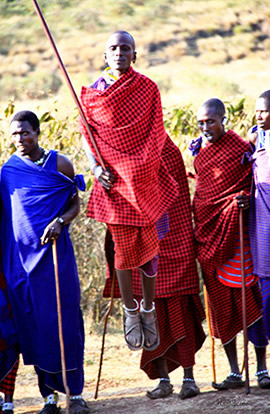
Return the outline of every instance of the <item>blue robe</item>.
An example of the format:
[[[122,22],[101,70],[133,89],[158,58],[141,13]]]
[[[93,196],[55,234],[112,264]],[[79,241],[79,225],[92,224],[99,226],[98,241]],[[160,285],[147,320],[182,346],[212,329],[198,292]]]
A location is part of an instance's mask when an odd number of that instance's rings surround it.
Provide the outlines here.
[[[2,167],[1,174],[0,188],[3,205],[1,225],[1,237],[3,249],[3,267],[6,278],[10,300],[23,357],[24,363],[34,365],[47,373],[46,384],[53,389],[64,390],[60,375],[49,375],[61,373],[61,359],[58,329],[55,281],[52,251],[52,242],[42,245],[40,239],[46,226],[56,217],[64,213],[74,192],[74,181],[57,171],[57,154],[54,150],[50,152],[44,164],[40,167],[30,160],[15,153]],[[57,242],[57,246],[61,299],[63,332],[66,364],[69,385],[73,394],[78,394],[82,391],[83,383],[83,366],[84,332],[82,316],[80,308],[80,289],[74,253],[68,230],[68,226],[64,226]]]

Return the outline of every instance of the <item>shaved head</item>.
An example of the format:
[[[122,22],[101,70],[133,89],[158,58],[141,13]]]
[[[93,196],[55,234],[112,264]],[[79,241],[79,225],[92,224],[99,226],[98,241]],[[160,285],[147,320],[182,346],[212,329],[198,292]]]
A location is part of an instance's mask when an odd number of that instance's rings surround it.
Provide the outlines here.
[[[135,43],[133,37],[128,32],[120,30],[113,33],[109,38],[106,44],[106,50],[104,56],[105,60],[113,74],[117,79],[130,68],[131,62],[135,63],[136,59]]]
[[[270,108],[270,90],[268,90],[264,92],[259,96],[258,100],[259,98],[264,99],[265,102],[268,108]]]
[[[129,37],[131,43],[133,47],[133,50],[135,50],[135,42],[133,37],[129,32],[121,30],[117,31],[111,34],[111,35],[106,43],[106,47],[110,41],[111,37],[112,37],[119,34],[119,35],[123,35],[127,37]]]
[[[225,115],[225,107],[223,103],[220,99],[216,98],[211,98],[203,103],[201,106],[201,108],[207,109],[208,111],[213,113],[217,115],[221,118],[223,118]]]

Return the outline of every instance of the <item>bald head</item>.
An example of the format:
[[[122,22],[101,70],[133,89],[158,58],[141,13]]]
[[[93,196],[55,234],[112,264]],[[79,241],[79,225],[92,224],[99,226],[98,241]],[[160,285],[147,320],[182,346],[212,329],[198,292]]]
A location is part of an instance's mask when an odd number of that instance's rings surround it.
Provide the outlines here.
[[[106,44],[105,59],[106,63],[109,65],[114,75],[117,79],[130,68],[131,62],[135,63],[136,59],[135,43],[133,38],[128,32],[124,31],[117,31],[112,34],[109,38]]]
[[[224,118],[225,114],[225,108],[224,104],[220,99],[216,98],[211,98],[203,103],[201,106],[201,109],[203,106],[205,110],[206,108],[208,112],[211,112],[217,115],[221,118]]]
[[[117,31],[111,34],[109,38],[106,43],[106,49],[107,47],[107,46],[110,42],[112,37],[118,36],[119,35],[124,36],[129,38],[131,44],[132,44],[134,50],[135,52],[135,41],[133,37],[129,32],[121,30]]]
[[[198,111],[197,117],[198,121],[198,125],[201,131],[204,136],[210,143],[214,143],[218,141],[225,133],[224,127],[225,121],[224,123],[225,117],[225,107],[222,101],[216,98],[212,98],[204,102],[200,107]]]

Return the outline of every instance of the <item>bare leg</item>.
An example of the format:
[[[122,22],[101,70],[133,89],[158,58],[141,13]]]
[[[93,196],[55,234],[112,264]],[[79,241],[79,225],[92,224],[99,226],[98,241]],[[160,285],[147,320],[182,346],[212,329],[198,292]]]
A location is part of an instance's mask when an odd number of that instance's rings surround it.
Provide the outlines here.
[[[193,379],[194,381],[193,370],[193,365],[192,367],[186,368],[184,368],[184,379]]]
[[[199,388],[198,387],[195,382],[193,374],[193,366],[188,368],[184,368],[184,376],[183,383],[181,391],[179,395],[180,398],[183,399],[189,398],[197,396],[200,392]]]
[[[124,304],[127,308],[131,309],[136,307],[134,301],[133,297],[132,276],[132,270],[117,270],[116,268],[116,272],[119,286],[121,294],[122,299]]]
[[[160,382],[156,388],[151,391],[147,391],[147,396],[152,399],[164,398],[170,395],[173,391],[173,387],[170,383],[170,379],[169,379],[167,362],[165,358],[161,357],[155,359],[155,362],[160,380]]]
[[[230,366],[231,372],[227,378],[222,382],[219,384],[214,383],[212,384],[215,389],[222,390],[232,389],[236,388],[240,388],[244,386],[245,382],[243,381],[242,380],[242,376],[239,369],[238,363],[236,343],[236,338],[234,338],[234,339],[224,346],[224,349],[228,359]]]
[[[266,361],[266,347],[258,347],[254,346],[257,360],[257,372],[267,370]]]
[[[150,277],[146,276],[142,271],[141,273],[141,280],[143,295],[143,300],[141,308],[141,316],[144,334],[144,348],[148,350],[154,350],[159,344],[159,340],[157,320],[156,312],[153,306],[155,291],[156,277]]]
[[[239,370],[237,354],[236,343],[236,338],[233,339],[233,340],[228,343],[229,344],[224,345],[224,349],[225,351],[230,365],[231,371],[232,372],[236,374],[240,374],[240,370]]]
[[[5,394],[5,402],[10,403],[14,402],[13,401],[13,394],[7,393],[9,394]]]
[[[142,273],[141,271],[141,280],[143,296],[143,305],[145,310],[150,310],[152,307],[152,302],[154,301],[155,293],[156,277],[149,277]]]
[[[169,379],[168,370],[167,362],[165,358],[161,357],[160,357],[156,359],[155,362],[159,376],[159,378],[164,378]]]
[[[266,363],[266,347],[258,347],[254,346],[256,354],[257,362],[257,372],[256,374],[258,382],[259,387],[265,389],[269,389],[270,387],[270,379],[267,368]]]
[[[13,393],[5,393],[5,398],[4,402],[2,406],[1,413],[6,413],[13,412]]]

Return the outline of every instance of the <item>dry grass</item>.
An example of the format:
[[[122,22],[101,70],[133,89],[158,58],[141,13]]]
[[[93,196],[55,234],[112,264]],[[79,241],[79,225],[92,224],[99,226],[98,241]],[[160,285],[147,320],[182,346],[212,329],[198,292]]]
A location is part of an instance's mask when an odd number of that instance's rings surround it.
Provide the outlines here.
[[[156,401],[151,401],[145,397],[146,390],[150,390],[156,386],[157,382],[149,380],[143,371],[139,370],[140,358],[140,352],[131,352],[125,344],[122,333],[108,333],[106,337],[104,359],[98,397],[98,400],[94,400],[99,363],[101,337],[91,331],[91,325],[86,321],[85,374],[85,381],[84,396],[90,406],[92,413],[129,414],[133,413],[141,414],[146,411],[150,414],[173,413],[194,413],[198,414],[203,413],[228,414],[257,412],[258,413],[269,413],[269,390],[259,391],[257,387],[257,382],[254,375],[256,371],[256,360],[253,346],[249,345],[249,363],[251,394],[246,397],[244,389],[220,393],[213,390],[211,383],[213,379],[211,363],[211,344],[208,336],[202,348],[196,355],[196,363],[194,371],[196,381],[201,391],[201,395],[189,400],[181,401],[176,397],[182,385],[183,372],[181,367],[170,374],[171,380],[174,386],[175,393],[167,399]],[[42,407],[42,399],[39,394],[34,368],[21,364],[19,372],[15,394],[15,408],[17,414],[36,414]],[[217,381],[221,382],[229,373],[228,363],[223,349],[219,341],[215,341],[215,357]],[[243,358],[243,344],[242,335],[238,337],[238,351],[240,366]],[[60,398],[61,405],[65,406],[65,399],[62,394]],[[270,355],[268,350],[268,359]]]

